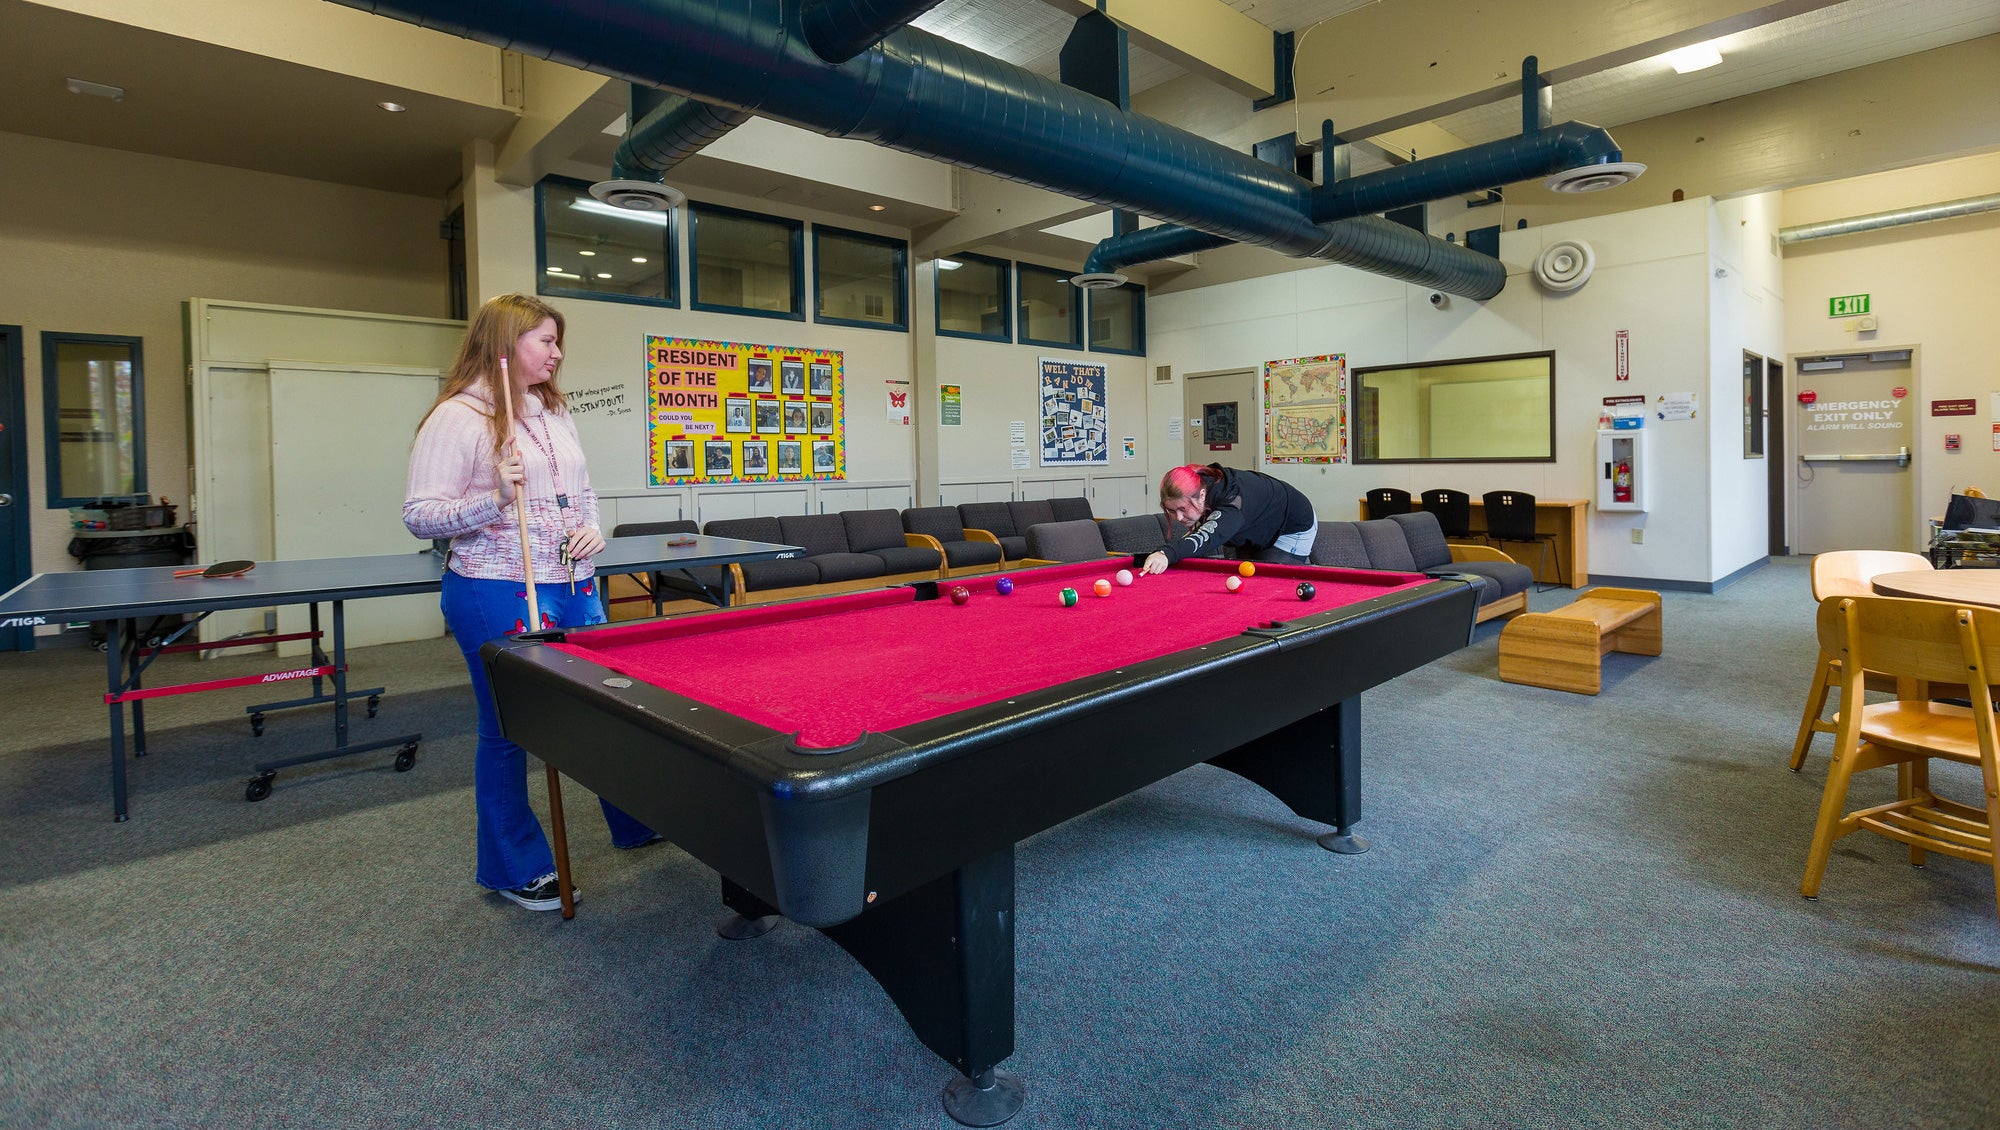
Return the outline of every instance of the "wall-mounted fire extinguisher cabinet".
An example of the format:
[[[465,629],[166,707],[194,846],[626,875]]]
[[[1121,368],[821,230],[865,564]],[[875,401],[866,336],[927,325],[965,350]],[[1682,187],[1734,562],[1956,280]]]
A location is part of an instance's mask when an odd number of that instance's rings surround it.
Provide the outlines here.
[[[1600,511],[1627,511],[1642,512],[1648,510],[1649,476],[1647,465],[1647,432],[1642,429],[1600,429],[1597,434],[1597,459],[1599,467],[1597,506]]]

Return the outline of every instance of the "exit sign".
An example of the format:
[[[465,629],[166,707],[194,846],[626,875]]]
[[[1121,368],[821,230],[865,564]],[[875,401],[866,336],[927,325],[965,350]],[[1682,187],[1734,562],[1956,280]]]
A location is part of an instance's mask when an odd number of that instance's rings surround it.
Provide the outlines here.
[[[1837,296],[1829,299],[1829,317],[1833,318],[1863,315],[1870,313],[1870,294],[1857,294],[1845,296]]]

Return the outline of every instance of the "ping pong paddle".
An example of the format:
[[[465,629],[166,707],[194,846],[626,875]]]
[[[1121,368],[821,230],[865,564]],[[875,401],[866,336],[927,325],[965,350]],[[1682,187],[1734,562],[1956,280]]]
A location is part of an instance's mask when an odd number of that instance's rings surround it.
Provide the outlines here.
[[[693,535],[685,534],[675,534],[667,537],[666,544],[671,547],[682,547],[695,545],[698,541]]]
[[[173,575],[177,578],[199,576],[205,578],[222,578],[239,576],[254,569],[256,562],[248,560],[231,560],[218,562],[203,568],[179,569],[175,570]]]

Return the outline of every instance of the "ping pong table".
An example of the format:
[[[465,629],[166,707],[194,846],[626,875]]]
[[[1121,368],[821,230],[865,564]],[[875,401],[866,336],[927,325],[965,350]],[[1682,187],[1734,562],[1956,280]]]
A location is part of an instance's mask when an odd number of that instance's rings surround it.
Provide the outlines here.
[[[261,733],[262,711],[329,702],[333,705],[334,746],[317,752],[257,763],[244,795],[253,802],[267,796],[279,768],[394,747],[398,772],[414,766],[420,732],[361,743],[349,742],[349,699],[365,696],[371,718],[384,688],[352,690],[346,684],[345,601],[440,591],[444,560],[428,549],[415,553],[327,559],[261,562],[244,574],[229,577],[177,576],[175,567],[47,573],[34,576],[0,597],[0,628],[87,620],[104,622],[113,809],[116,822],[128,819],[125,709],[131,705],[133,756],[145,756],[144,700],[150,698],[311,678],[315,693],[310,697],[248,708],[256,731]],[[172,651],[211,650],[216,643],[178,644],[178,640],[214,611],[299,604],[311,606],[312,631],[288,636],[257,636],[241,642],[260,643],[312,638],[312,664],[285,671],[161,687],[143,686],[142,675],[155,658]],[[798,547],[701,535],[614,537],[594,560],[596,575],[686,570],[732,562],[798,557]],[[178,630],[154,644],[138,628],[137,621],[175,615],[191,616]],[[319,648],[319,604],[331,605],[332,656],[328,658]],[[331,680],[332,694],[320,694],[322,678]]]

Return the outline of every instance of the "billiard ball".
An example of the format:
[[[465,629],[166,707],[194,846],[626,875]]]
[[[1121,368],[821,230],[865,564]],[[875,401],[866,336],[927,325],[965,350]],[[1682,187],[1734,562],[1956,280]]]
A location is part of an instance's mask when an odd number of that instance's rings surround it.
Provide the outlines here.
[[[1316,595],[1315,586],[1310,582],[1300,582],[1294,591],[1300,601],[1312,601]]]
[[[1131,571],[1126,569],[1121,569],[1115,575],[1115,579],[1118,585],[1123,586],[1130,586],[1133,582],[1133,575]]]
[[[1078,601],[1078,594],[1074,588],[1064,587],[1058,593],[1059,601],[1063,607],[1071,607],[1076,605]]]
[[[967,586],[953,586],[949,593],[949,598],[954,605],[964,605],[970,601],[971,593]]]
[[[1256,571],[1255,564],[1248,561],[1244,561],[1238,567],[1238,573],[1243,577],[1247,578],[1253,576]]]
[[[1225,588],[1232,593],[1239,591],[1242,587],[1243,582],[1241,577],[1237,576],[1229,576],[1225,582]]]
[[[1005,596],[1010,595],[1014,592],[1015,584],[1011,578],[1007,577],[1001,577],[996,581],[995,590],[998,595]]]
[[[1093,583],[1092,590],[1097,597],[1108,597],[1113,589],[1110,581],[1105,579],[1100,578]]]

